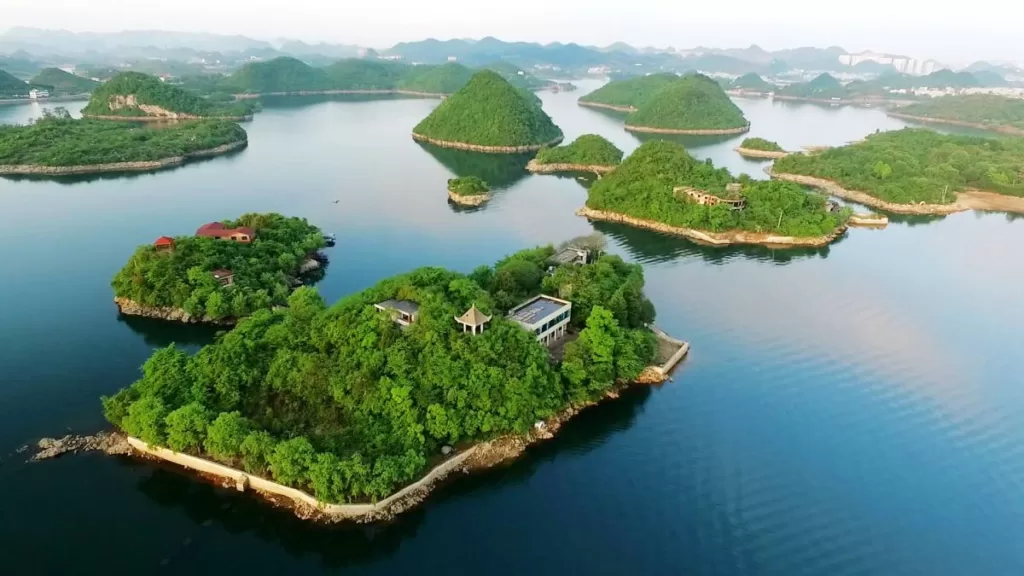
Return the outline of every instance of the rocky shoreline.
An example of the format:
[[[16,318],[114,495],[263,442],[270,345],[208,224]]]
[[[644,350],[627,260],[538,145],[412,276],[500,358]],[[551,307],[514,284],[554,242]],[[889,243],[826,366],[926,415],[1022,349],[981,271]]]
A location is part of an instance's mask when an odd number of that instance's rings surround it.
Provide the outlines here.
[[[39,461],[58,457],[68,453],[76,453],[92,451],[100,451],[110,455],[126,455],[131,453],[131,448],[123,434],[116,432],[101,432],[91,436],[66,435],[60,438],[41,438],[36,445],[38,450],[28,461]]]
[[[774,159],[783,158],[793,153],[790,152],[782,151],[772,151],[744,148],[742,147],[738,147],[733,149],[742,156],[749,158],[768,159]]]
[[[765,171],[773,178],[819,189],[833,196],[875,208],[899,214],[930,215],[946,215],[970,209],[957,201],[949,204],[929,204],[925,203],[913,204],[904,204],[892,203],[875,197],[864,192],[845,189],[837,183],[831,180],[796,174],[777,173],[769,168]]]
[[[588,101],[578,100],[578,105],[586,107],[605,109],[620,112],[630,113],[637,111],[637,108],[630,106],[621,106]]]
[[[993,125],[941,118],[918,116],[889,111],[887,115],[893,118],[917,122],[950,125],[971,128],[988,131],[992,131],[1010,135],[1024,136],[1024,129],[1006,125]]]
[[[0,176],[21,175],[56,176],[120,172],[153,171],[179,166],[191,160],[222,155],[246,147],[248,143],[246,139],[240,141],[222,145],[211,149],[200,150],[180,156],[151,161],[122,162],[88,165],[66,166],[22,165],[0,165]]]
[[[193,316],[181,308],[148,306],[123,297],[115,297],[114,301],[120,313],[126,315],[137,316],[189,324],[208,324],[218,326],[232,326],[236,323],[236,319],[230,318],[217,320],[207,316],[199,317]]]
[[[539,144],[519,146],[498,146],[478,145],[460,142],[440,140],[435,139],[414,133],[412,133],[412,137],[416,142],[426,143],[441,147],[476,152],[495,154],[513,154],[535,152],[545,147],[554,146],[562,142],[564,136],[560,136],[548,142]]]
[[[749,122],[746,126],[734,128],[716,129],[674,129],[632,125],[628,124],[624,125],[625,130],[640,133],[678,135],[726,135],[747,133],[750,129]]]
[[[612,165],[593,165],[562,163],[541,164],[534,159],[527,164],[526,169],[532,173],[548,173],[571,172],[586,172],[598,174],[606,174],[613,171],[616,167]]]
[[[596,221],[604,221],[625,224],[631,226],[684,237],[701,244],[716,246],[743,245],[759,245],[778,248],[803,247],[820,247],[827,246],[846,231],[847,227],[841,224],[833,233],[824,236],[804,237],[781,236],[770,234],[741,231],[735,231],[716,233],[668,225],[657,221],[636,218],[622,214],[592,209],[585,206],[576,211],[577,215]]]
[[[266,96],[272,97],[289,96],[343,95],[400,95],[427,98],[438,98],[442,99],[446,98],[451,94],[425,92],[396,89],[354,89],[352,90],[323,90],[301,91],[270,92],[264,93],[247,93],[233,94],[236,100],[254,99]]]
[[[83,114],[81,118],[97,120],[123,121],[134,122],[169,122],[185,120],[220,120],[238,122],[245,122],[253,120],[254,116],[251,113],[243,116],[202,116],[180,113],[173,113],[172,115],[158,116],[130,116],[108,115]]]
[[[487,193],[471,195],[461,195],[451,190],[448,190],[448,196],[451,201],[457,204],[465,206],[479,206],[490,200],[491,196]]]

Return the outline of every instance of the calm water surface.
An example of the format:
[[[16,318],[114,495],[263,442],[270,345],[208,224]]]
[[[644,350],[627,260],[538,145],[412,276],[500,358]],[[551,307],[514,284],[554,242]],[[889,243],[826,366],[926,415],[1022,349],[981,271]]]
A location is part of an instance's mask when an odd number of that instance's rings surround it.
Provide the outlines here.
[[[882,231],[855,230],[827,250],[786,252],[761,249],[707,249],[675,238],[614,226],[595,226],[610,237],[614,251],[646,265],[647,292],[658,307],[658,324],[695,345],[673,383],[634,392],[580,415],[557,437],[506,468],[458,480],[433,495],[427,505],[387,526],[323,528],[153,465],[90,454],[31,465],[16,450],[42,436],[103,428],[98,398],[129,384],[152,349],[174,341],[195,347],[211,339],[209,330],[117,318],[108,281],[137,245],[248,211],[275,211],[306,217],[339,238],[321,291],[329,302],[417,265],[443,265],[466,271],[515,250],[590,232],[594,227],[572,214],[585,201],[585,189],[576,179],[524,174],[525,159],[496,159],[421,147],[410,140],[408,131],[437,104],[429,100],[310,100],[272,100],[250,125],[247,151],[156,174],[54,181],[0,180],[0,571],[7,574],[287,573],[641,574],[772,575],[1008,575],[1024,573],[1024,391],[1019,355],[1024,339],[1023,223],[999,214],[961,214],[938,220],[903,220]],[[777,140],[787,148],[845,142],[903,124],[874,111],[739,99],[757,135]],[[576,106],[579,93],[543,94],[545,107],[570,138],[596,131],[628,151],[639,145],[616,117]],[[479,174],[499,187],[490,205],[469,212],[448,205],[444,182],[454,174]],[[762,178],[763,163],[746,161],[731,151],[743,137],[684,141],[695,155]],[[0,107],[0,123],[24,122],[40,113],[37,106]]]

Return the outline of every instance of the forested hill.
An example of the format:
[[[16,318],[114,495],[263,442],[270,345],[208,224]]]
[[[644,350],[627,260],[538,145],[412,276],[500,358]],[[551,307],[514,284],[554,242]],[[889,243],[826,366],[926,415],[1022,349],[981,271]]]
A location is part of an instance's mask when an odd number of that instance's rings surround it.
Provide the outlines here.
[[[633,381],[656,356],[656,340],[645,326],[654,320],[654,308],[644,294],[643,268],[614,256],[603,256],[594,264],[561,267],[546,275],[554,248],[547,247],[515,253],[492,266],[479,266],[469,276],[441,268],[423,268],[384,280],[329,307],[312,288],[299,288],[284,307],[260,310],[193,356],[173,346],[156,351],[143,366],[140,380],[103,401],[105,417],[122,430],[145,441],[240,467],[252,474],[312,492],[322,501],[343,502],[378,500],[421,476],[447,445],[465,445],[512,433],[523,433],[567,406],[603,396],[617,381]],[[566,345],[563,360],[556,364],[535,335],[504,315],[512,307],[539,293],[572,299],[571,325],[581,330],[578,339]],[[418,306],[418,318],[405,330],[373,305],[391,299],[406,300]],[[481,334],[466,333],[454,320],[473,306],[491,318]]]
[[[749,124],[738,106],[732,102],[719,84],[705,76],[697,74],[686,76],[667,85],[656,92],[626,118],[626,123],[631,126],[678,130],[714,130],[743,128]]]
[[[46,68],[40,72],[37,76],[32,79],[31,83],[35,85],[45,86],[49,87],[51,94],[65,95],[72,94],[85,94],[90,92],[101,84],[88,78],[73,75],[58,68]]]
[[[660,73],[613,81],[578,99],[582,103],[592,103],[623,107],[639,107],[656,92],[667,85],[678,80],[679,76],[669,73]]]
[[[89,102],[82,111],[85,116],[119,116],[127,118],[189,116],[205,118],[226,117],[241,117],[252,113],[250,105],[237,103],[221,104],[212,102],[179,87],[167,84],[153,76],[136,72],[123,72],[95,89]]]
[[[991,95],[969,95],[965,96],[947,96],[924,101],[893,110],[897,113],[930,118],[938,120],[950,120],[977,124],[993,129],[1006,126],[1024,130],[1024,100]]]
[[[595,134],[584,134],[568,145],[542,149],[538,153],[535,160],[540,164],[570,164],[582,166],[594,166],[613,167],[618,165],[622,160],[623,152],[612,143],[603,137]]]
[[[738,77],[729,84],[730,89],[755,91],[758,92],[770,92],[775,90],[776,86],[766,81],[759,75],[755,73],[749,73]]]
[[[482,71],[476,73],[466,86],[445,100],[412,131],[418,136],[443,141],[482,146],[527,146],[547,143],[561,137],[561,131],[535,101],[493,71]]]
[[[26,96],[30,88],[28,84],[16,77],[3,70],[0,70],[0,97],[7,97]]]

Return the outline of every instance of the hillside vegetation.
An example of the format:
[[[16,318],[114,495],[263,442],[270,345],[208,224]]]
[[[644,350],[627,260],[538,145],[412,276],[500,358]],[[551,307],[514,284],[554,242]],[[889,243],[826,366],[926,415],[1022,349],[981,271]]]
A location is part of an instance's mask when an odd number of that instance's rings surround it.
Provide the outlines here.
[[[268,61],[247,64],[220,82],[217,90],[235,93],[261,93],[326,90],[334,85],[327,71],[311,67],[298,59],[287,57],[281,57]]]
[[[766,81],[759,75],[755,73],[749,73],[738,77],[729,84],[729,89],[744,90],[759,92],[771,92],[776,90],[776,86]]]
[[[679,76],[671,73],[660,73],[613,81],[590,93],[581,97],[579,101],[585,103],[594,103],[614,106],[638,108],[659,90],[667,85],[679,80]]]
[[[827,150],[813,155],[791,155],[775,162],[775,172],[806,175],[832,180],[849,189],[861,191],[892,203],[952,203],[955,199],[955,192],[971,188],[1024,197],[1024,140],[1013,138],[989,138],[940,134],[929,130],[909,128],[897,131],[884,132],[871,135],[864,142]]]
[[[574,404],[603,396],[617,381],[632,381],[656,355],[655,337],[643,326],[654,320],[654,308],[644,295],[643,267],[626,263],[616,256],[603,256],[594,264],[559,268],[553,275],[545,274],[553,247],[522,251],[467,275],[436,267],[423,268],[384,280],[329,307],[312,288],[300,288],[289,298],[287,307],[260,310],[193,356],[173,346],[158,350],[144,363],[139,381],[103,401],[105,415],[112,424],[149,443],[210,458],[315,494],[328,503],[377,500],[421,476],[447,445],[460,446],[511,433],[526,433],[537,422]],[[541,292],[573,298],[572,324],[582,329],[577,340],[566,345],[563,362],[556,364],[534,335],[504,315],[509,307]],[[372,305],[390,299],[403,299],[419,304],[419,317],[405,330]],[[492,317],[482,334],[467,334],[453,319],[473,306]]]
[[[22,97],[27,96],[30,89],[28,84],[16,77],[3,70],[0,70],[0,97]]]
[[[744,139],[739,148],[754,150],[777,152],[784,152],[784,150],[777,142],[755,137]]]
[[[716,232],[736,230],[801,237],[813,237],[830,234],[847,219],[849,211],[828,212],[824,196],[806,192],[802,187],[790,183],[774,181],[754,181],[745,176],[734,178],[725,168],[715,168],[710,161],[695,160],[681,145],[662,140],[652,140],[642,145],[615,170],[592,186],[588,193],[587,207],[686,228]],[[678,198],[674,193],[675,187],[689,187],[725,196],[727,184],[741,182],[746,205],[744,210],[733,210],[722,204],[710,207],[696,203],[684,196]]]
[[[241,117],[251,113],[251,106],[244,104],[223,104],[210,101],[176,86],[167,84],[152,76],[136,72],[122,72],[94,90],[89,102],[82,110],[83,115],[104,116],[122,116],[127,118],[150,117],[160,116],[144,110],[143,106],[158,107],[170,113],[205,118],[228,117]]]
[[[53,95],[85,94],[90,92],[101,84],[88,78],[73,75],[58,68],[45,68],[36,76],[32,79],[31,83],[35,85],[48,86],[52,96]]]
[[[414,134],[431,139],[485,146],[521,146],[543,144],[561,137],[562,133],[540,106],[493,71],[483,71],[475,73],[467,85],[446,99],[428,116],[413,129]]]
[[[609,141],[601,136],[592,134],[587,134],[579,137],[569,145],[541,149],[535,159],[538,164],[571,164],[593,166],[617,166],[621,161],[624,153]]]
[[[702,130],[742,128],[749,124],[741,111],[718,84],[709,78],[700,74],[686,76],[663,87],[646,100],[638,109],[626,118],[627,125],[676,130]]]
[[[936,119],[968,122],[994,128],[1005,126],[1024,129],[1024,100],[991,95],[968,95],[964,96],[946,96],[920,102],[894,110],[899,113]]]
[[[825,73],[818,76],[809,82],[794,84],[782,87],[776,91],[776,95],[802,98],[823,99],[842,98],[848,95],[842,84],[834,77],[829,74]]]

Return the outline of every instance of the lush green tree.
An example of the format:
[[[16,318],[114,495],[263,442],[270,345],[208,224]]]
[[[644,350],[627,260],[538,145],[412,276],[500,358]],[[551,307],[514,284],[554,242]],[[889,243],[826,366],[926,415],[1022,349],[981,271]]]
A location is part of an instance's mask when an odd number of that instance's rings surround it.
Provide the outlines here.
[[[598,135],[587,134],[581,136],[568,145],[541,149],[536,156],[536,162],[543,164],[570,164],[615,167],[622,161],[623,152],[608,140]]]
[[[747,127],[749,123],[737,105],[731,101],[722,88],[713,80],[703,75],[693,73],[664,86],[643,102],[635,112],[630,113],[626,120],[627,125],[665,129],[684,130],[732,129]]]
[[[184,89],[164,82],[154,76],[138,72],[121,72],[111,79],[94,89],[89,102],[82,110],[83,115],[136,117],[157,115],[142,107],[158,107],[175,114],[207,118],[238,118],[252,114],[251,105],[243,103],[222,104],[210,101]]]
[[[242,445],[251,432],[251,422],[238,411],[220,413],[208,427],[204,447],[207,452],[216,457],[228,460],[234,459],[242,454]]]
[[[195,450],[203,446],[210,423],[210,415],[204,406],[197,402],[192,402],[170,412],[165,419],[166,427],[166,438],[167,446],[176,451],[188,451]]]
[[[594,103],[615,106],[637,108],[662,88],[678,80],[679,76],[672,73],[659,73],[613,81],[578,99],[582,103]]]
[[[777,142],[755,137],[744,139],[739,148],[757,150],[779,152],[783,152],[784,150]]]
[[[121,427],[127,434],[137,437],[150,444],[164,444],[166,441],[165,420],[169,410],[157,396],[144,396],[130,406],[122,420]]]
[[[240,449],[244,466],[247,471],[256,474],[264,474],[268,468],[271,456],[275,450],[277,445],[272,436],[265,431],[257,430],[249,433],[241,443]]]
[[[465,176],[448,180],[448,190],[460,196],[475,196],[484,195],[489,192],[489,188],[486,182],[479,178],[472,176]]]
[[[305,484],[309,478],[309,471],[316,457],[314,449],[307,438],[300,437],[279,442],[268,458],[268,462],[275,479],[286,484]]]
[[[924,100],[896,110],[897,113],[940,120],[949,120],[977,124],[990,129],[1005,127],[1024,129],[1024,100],[1000,96],[980,95],[948,96]],[[915,84],[915,86],[921,86],[926,84]]]

